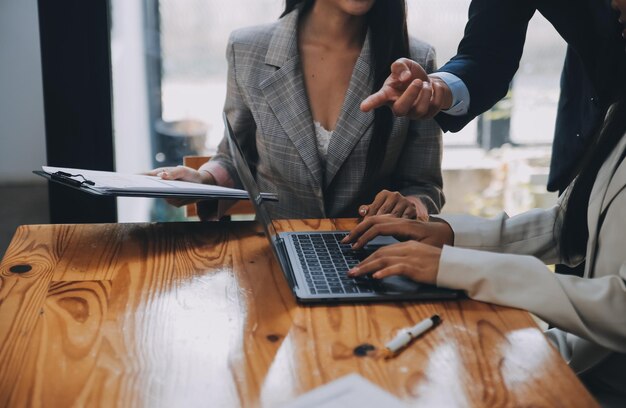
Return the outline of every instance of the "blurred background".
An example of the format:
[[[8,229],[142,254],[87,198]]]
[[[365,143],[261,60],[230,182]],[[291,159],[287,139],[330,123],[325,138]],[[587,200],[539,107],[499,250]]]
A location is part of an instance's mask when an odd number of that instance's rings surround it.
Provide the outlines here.
[[[222,136],[221,113],[225,95],[226,66],[225,49],[229,33],[236,28],[276,21],[284,6],[283,0],[109,0],[110,48],[115,166],[119,172],[140,172],[161,165],[180,164],[184,155],[212,155]],[[524,56],[508,96],[490,111],[458,133],[444,134],[444,190],[447,197],[446,212],[469,212],[482,215],[491,215],[504,209],[512,214],[534,207],[550,206],[556,198],[545,189],[557,104],[560,72],[565,53],[565,44],[541,15],[535,15],[529,30]],[[0,252],[4,249],[17,224],[47,222],[46,184],[30,173],[45,162],[45,132],[42,93],[37,0],[2,0],[0,4],[0,54],[6,63],[0,64],[0,194],[1,239]],[[470,0],[408,0],[410,34],[435,46],[440,66],[453,56],[463,33]],[[117,199],[117,218],[119,222],[187,220],[183,213],[158,200],[140,199]]]

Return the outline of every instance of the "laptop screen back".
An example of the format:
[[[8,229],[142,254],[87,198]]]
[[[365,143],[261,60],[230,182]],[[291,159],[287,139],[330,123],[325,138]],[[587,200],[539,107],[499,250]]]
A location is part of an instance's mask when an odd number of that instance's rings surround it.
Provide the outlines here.
[[[264,203],[258,186],[246,161],[240,146],[236,139],[232,128],[225,113],[223,113],[223,118],[227,133],[232,160],[242,183],[249,196],[252,203],[255,209],[257,220],[262,224],[265,234],[274,246],[274,239],[277,234],[268,211]]]

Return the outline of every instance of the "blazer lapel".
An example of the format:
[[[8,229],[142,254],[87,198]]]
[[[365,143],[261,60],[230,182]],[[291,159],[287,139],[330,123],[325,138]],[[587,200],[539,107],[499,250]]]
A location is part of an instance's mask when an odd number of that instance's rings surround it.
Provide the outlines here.
[[[311,174],[314,190],[321,195],[322,177],[322,169],[318,154],[312,117],[310,111],[299,57],[297,28],[298,20],[298,12],[294,11],[283,18],[273,35],[266,56],[265,63],[278,68],[275,72],[261,82],[260,86],[268,104],[272,110],[286,133],[296,148]]]
[[[616,195],[623,189],[626,182],[626,161],[622,162],[617,169],[619,159],[623,151],[626,147],[626,137],[624,137],[607,160],[598,173],[596,180],[591,192],[588,213],[588,221],[589,239],[587,247],[587,254],[589,254],[587,261],[587,271],[592,271],[595,259],[598,235],[598,230],[601,226],[598,224],[603,213]]]
[[[370,35],[368,31],[360,56],[356,62],[338,121],[329,145],[326,162],[325,177],[325,186],[329,185],[356,145],[373,123],[374,112],[365,113],[360,110],[360,104],[370,94],[373,87],[373,74],[370,63]]]
[[[613,200],[624,188],[626,184],[626,159],[622,160],[621,163],[617,163],[617,162],[623,153],[626,146],[626,138],[625,136],[616,151],[617,155],[616,160],[612,169],[612,176],[607,187],[606,193],[602,202],[601,213],[607,210]]]

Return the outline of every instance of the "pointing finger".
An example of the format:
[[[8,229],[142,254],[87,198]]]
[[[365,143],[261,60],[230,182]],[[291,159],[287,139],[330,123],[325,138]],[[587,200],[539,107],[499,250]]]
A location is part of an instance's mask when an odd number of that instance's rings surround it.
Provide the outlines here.
[[[392,98],[386,90],[387,84],[382,89],[375,93],[369,96],[361,102],[360,109],[364,112],[369,112],[373,110],[386,105],[392,102]]]

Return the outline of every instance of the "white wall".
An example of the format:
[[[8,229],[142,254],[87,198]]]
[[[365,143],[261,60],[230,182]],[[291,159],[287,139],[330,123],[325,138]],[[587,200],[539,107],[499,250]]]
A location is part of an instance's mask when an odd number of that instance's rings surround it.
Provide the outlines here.
[[[144,33],[143,2],[138,0],[111,0],[112,29],[111,34],[111,52],[113,88],[113,116],[116,171],[127,173],[140,173],[151,169],[151,156],[147,82],[146,73],[146,46]],[[151,199],[129,198],[118,198],[118,222],[141,222],[150,220]]]
[[[37,0],[0,0],[0,183],[35,182],[45,183],[44,179],[33,175],[31,171],[40,167],[46,160],[44,116]]]

